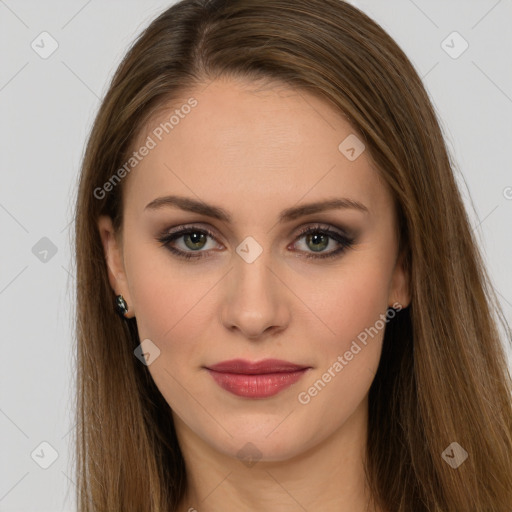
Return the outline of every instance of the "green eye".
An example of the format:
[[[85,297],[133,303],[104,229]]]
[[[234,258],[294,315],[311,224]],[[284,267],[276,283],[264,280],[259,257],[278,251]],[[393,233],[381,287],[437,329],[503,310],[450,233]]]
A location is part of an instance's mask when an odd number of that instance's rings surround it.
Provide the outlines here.
[[[320,225],[314,225],[306,228],[299,233],[295,240],[294,244],[304,237],[306,246],[312,252],[304,251],[297,251],[304,254],[304,257],[320,259],[323,258],[334,257],[344,252],[354,244],[355,239],[347,236],[339,232]],[[156,239],[172,253],[179,257],[187,259],[208,257],[208,250],[202,250],[207,244],[208,238],[216,240],[214,234],[203,228],[193,226],[189,226],[170,233],[166,233]],[[332,240],[339,246],[337,249],[326,252],[324,252]],[[180,240],[181,238],[186,250],[176,248],[174,243]]]

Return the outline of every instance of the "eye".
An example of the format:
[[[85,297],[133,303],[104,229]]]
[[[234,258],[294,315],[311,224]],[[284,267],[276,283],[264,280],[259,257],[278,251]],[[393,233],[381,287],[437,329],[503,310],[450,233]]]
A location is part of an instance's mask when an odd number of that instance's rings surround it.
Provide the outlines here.
[[[208,230],[192,226],[187,228],[183,228],[173,232],[164,235],[157,238],[159,242],[175,255],[188,259],[193,258],[201,258],[205,257],[205,251],[200,251],[205,247],[208,237],[216,240],[215,236]],[[180,239],[184,239],[182,241],[185,245],[185,249],[192,249],[190,251],[179,249],[170,244]]]
[[[342,233],[321,225],[315,225],[303,229],[296,238],[296,241],[306,238],[304,242],[306,247],[312,249],[312,253],[303,250],[299,252],[305,252],[304,257],[309,258],[317,258],[317,259],[334,257],[342,254],[355,243],[355,238],[346,235]],[[327,252],[323,251],[333,241],[338,244],[338,248]]]
[[[302,230],[295,239],[294,245],[303,238],[306,249],[312,250],[300,250],[299,253],[304,253],[304,257],[320,259],[323,258],[334,257],[344,252],[349,248],[353,246],[355,239],[342,233],[321,225],[310,226]],[[204,250],[208,243],[208,237],[216,241],[216,238],[212,232],[206,229],[193,226],[188,226],[158,237],[157,240],[171,252],[179,257],[187,259],[195,258],[196,259],[207,257],[209,250]],[[338,245],[337,249],[326,252],[325,249],[333,243]],[[176,241],[182,242],[181,248],[176,248]]]

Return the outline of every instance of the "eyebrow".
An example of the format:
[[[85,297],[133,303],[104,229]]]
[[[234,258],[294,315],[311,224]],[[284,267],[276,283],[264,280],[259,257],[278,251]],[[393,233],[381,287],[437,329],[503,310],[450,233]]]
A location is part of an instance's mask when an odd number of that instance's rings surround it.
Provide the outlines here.
[[[147,204],[144,210],[157,210],[166,207],[177,207],[183,210],[211,217],[227,223],[231,223],[232,219],[231,215],[223,208],[205,203],[191,198],[172,195],[157,198]],[[338,209],[355,209],[369,214],[368,208],[363,204],[357,201],[347,198],[333,198],[286,209],[281,212],[279,216],[279,222],[283,222],[292,221],[303,216],[316,213],[327,210]]]

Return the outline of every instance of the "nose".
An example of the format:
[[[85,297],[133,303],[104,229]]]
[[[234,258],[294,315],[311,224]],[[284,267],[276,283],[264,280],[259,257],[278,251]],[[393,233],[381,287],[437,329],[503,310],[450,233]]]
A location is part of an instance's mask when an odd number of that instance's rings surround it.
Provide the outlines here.
[[[229,331],[239,331],[243,337],[252,340],[261,340],[283,330],[288,326],[291,316],[288,302],[291,294],[283,283],[283,279],[278,276],[279,272],[270,267],[270,262],[262,253],[253,263],[248,263],[241,258],[235,259],[234,268],[229,273],[221,317],[224,325]]]

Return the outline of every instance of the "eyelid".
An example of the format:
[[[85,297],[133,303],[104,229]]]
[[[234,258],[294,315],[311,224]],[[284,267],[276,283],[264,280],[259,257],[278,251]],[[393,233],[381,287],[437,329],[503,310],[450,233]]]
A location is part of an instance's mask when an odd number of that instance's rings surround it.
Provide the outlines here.
[[[306,233],[311,230],[315,231],[315,230],[324,232],[329,233],[334,233],[341,237],[352,240],[356,238],[356,235],[350,230],[344,228],[321,222],[313,222],[301,228],[296,236],[295,240],[302,237]]]
[[[295,241],[310,229],[315,228],[318,230],[329,232],[333,232],[348,239],[356,238],[356,233],[351,229],[335,225],[320,221],[308,221],[306,225],[293,230],[296,234],[294,235],[294,241]],[[196,223],[191,223],[181,224],[162,230],[160,237],[177,233],[187,230],[193,230],[204,231],[219,243],[219,237],[214,232],[218,229],[208,223],[198,222]]]
[[[204,225],[204,223],[199,222],[197,223],[192,223],[180,224],[180,225],[165,229],[161,232],[160,237],[170,236],[174,234],[184,234],[188,231],[202,231],[206,233],[209,237],[213,238],[216,242],[220,243],[219,238],[213,231],[217,231],[216,228],[208,224]]]

